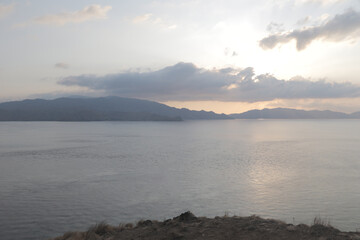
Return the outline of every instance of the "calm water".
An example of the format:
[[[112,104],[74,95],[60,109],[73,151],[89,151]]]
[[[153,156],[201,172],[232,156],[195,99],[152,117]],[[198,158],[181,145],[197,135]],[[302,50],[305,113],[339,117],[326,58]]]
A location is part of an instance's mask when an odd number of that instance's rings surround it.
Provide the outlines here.
[[[0,122],[0,239],[43,239],[60,235],[69,230],[84,230],[91,225],[103,220],[115,224],[143,219],[167,219],[189,209],[197,215],[211,217],[225,214],[248,215],[255,214],[265,217],[280,219],[292,223],[310,223],[316,215],[330,220],[331,224],[341,229],[354,231],[360,227],[360,120],[225,120],[221,121],[148,122],[99,122],[69,123],[47,122]]]

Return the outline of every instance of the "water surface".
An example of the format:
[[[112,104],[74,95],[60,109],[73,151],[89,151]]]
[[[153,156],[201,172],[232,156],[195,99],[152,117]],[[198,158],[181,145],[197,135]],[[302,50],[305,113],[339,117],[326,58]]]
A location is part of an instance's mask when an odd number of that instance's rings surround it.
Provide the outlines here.
[[[0,122],[0,239],[43,239],[60,235],[69,230],[84,230],[92,224],[104,220],[113,225],[145,219],[163,220],[189,210],[200,216],[213,216],[226,214],[247,215],[255,214],[268,218],[276,218],[292,223],[310,223],[317,216],[330,220],[331,224],[341,229],[354,231],[360,228],[360,187],[360,120],[224,120],[220,121],[148,122]]]

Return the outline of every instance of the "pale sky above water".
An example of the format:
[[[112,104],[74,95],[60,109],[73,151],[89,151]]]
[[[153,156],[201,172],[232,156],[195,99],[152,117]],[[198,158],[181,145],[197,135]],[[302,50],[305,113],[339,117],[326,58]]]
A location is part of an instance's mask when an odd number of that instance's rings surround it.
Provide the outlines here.
[[[29,98],[52,98],[70,95],[104,96],[113,95],[146,99],[163,102],[173,106],[229,113],[246,111],[252,108],[275,107],[286,107],[310,109],[327,109],[349,112],[360,111],[360,42],[360,0],[251,0],[238,1],[192,0],[162,0],[106,1],[90,2],[85,0],[69,1],[30,0],[26,1],[0,0],[0,101]]]

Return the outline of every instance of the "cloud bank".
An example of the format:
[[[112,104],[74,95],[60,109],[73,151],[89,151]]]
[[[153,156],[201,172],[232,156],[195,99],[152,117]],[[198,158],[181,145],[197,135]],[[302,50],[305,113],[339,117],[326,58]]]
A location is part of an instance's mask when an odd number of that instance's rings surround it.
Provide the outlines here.
[[[64,25],[68,23],[78,23],[96,19],[105,19],[107,16],[107,12],[113,8],[110,6],[105,6],[103,7],[99,5],[90,5],[81,10],[73,12],[65,12],[51,15],[47,15],[35,18],[32,22],[39,24],[57,25],[61,26]]]
[[[191,63],[179,63],[156,71],[146,72],[127,72],[102,76],[90,75],[69,76],[59,81],[60,85],[83,87],[89,90],[99,91],[109,95],[116,95],[126,97],[142,98],[163,101],[240,101],[247,102],[268,101],[276,99],[339,98],[347,97],[350,98],[360,96],[360,87],[349,83],[331,83],[323,81],[312,81],[299,77],[294,78],[290,80],[280,80],[269,74],[255,75],[252,68],[239,69],[229,68],[209,70],[197,67]]]
[[[259,44],[261,48],[266,50],[271,49],[279,45],[285,44],[293,40],[297,41],[296,42],[296,47],[298,51],[304,50],[312,41],[319,40],[337,42],[352,39],[359,37],[360,33],[360,13],[354,10],[349,10],[341,14],[336,15],[331,19],[326,21],[322,24],[318,26],[313,26],[307,27],[300,29],[296,29],[289,32],[280,32],[271,34],[267,37],[262,39]]]

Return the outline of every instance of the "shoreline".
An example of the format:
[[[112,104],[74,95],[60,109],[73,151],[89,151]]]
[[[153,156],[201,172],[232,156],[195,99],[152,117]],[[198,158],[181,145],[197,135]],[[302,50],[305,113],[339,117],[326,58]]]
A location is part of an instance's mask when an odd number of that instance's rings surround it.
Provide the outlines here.
[[[96,240],[131,240],[140,240],[175,239],[173,240],[202,239],[222,240],[229,239],[247,239],[251,240],[260,239],[267,239],[271,240],[280,239],[286,239],[290,240],[301,239],[322,239],[320,240],[331,239],[339,240],[348,239],[356,239],[360,240],[360,232],[343,232],[335,228],[318,218],[314,218],[314,223],[310,226],[303,224],[295,225],[272,219],[266,219],[256,216],[243,217],[235,216],[231,217],[227,216],[211,218],[203,217],[197,217],[190,212],[186,212],[176,217],[162,221],[142,220],[135,224],[129,223],[116,226],[111,226],[103,222],[91,227],[85,232],[68,232],[63,235],[49,240],[83,240],[87,239]]]

